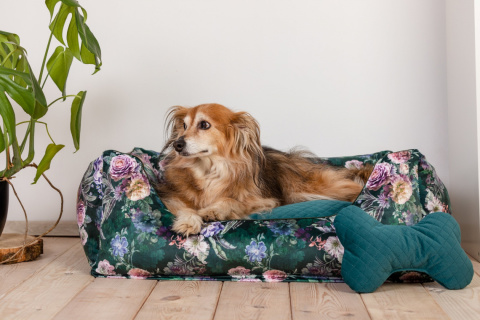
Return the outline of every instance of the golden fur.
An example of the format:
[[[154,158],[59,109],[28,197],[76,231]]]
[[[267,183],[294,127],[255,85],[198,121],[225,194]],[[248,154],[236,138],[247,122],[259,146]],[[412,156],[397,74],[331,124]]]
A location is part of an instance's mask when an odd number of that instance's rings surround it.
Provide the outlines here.
[[[193,108],[173,107],[167,117],[167,127],[171,132],[163,151],[173,146],[173,150],[168,154],[165,169],[166,183],[158,186],[157,190],[168,209],[176,216],[173,226],[174,231],[188,235],[199,233],[204,221],[241,219],[255,212],[269,211],[277,206],[317,199],[331,199],[354,201],[371,172],[371,167],[351,170],[315,163],[308,159],[309,153],[295,151],[287,153],[261,146],[259,125],[253,117],[245,112],[234,112],[221,105],[215,104],[204,104]]]

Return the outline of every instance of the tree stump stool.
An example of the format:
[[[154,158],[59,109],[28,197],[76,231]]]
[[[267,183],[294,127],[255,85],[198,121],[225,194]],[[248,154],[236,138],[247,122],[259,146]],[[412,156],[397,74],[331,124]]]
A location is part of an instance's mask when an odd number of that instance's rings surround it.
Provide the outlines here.
[[[0,236],[0,262],[4,261],[8,259],[14,255],[23,245],[24,241],[24,234],[5,234],[5,233]],[[6,263],[7,264],[15,263],[34,260],[41,254],[43,254],[43,239],[38,239],[24,248],[23,252],[19,253],[13,260]],[[36,238],[32,236],[27,236],[26,243],[29,243]]]

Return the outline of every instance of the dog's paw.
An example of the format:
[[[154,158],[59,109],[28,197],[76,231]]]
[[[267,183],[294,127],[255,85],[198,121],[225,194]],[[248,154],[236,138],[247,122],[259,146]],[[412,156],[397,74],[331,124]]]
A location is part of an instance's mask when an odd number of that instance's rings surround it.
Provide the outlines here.
[[[199,216],[201,216],[204,221],[216,221],[221,220],[220,215],[217,211],[211,208],[206,208],[198,211]]]
[[[183,234],[187,236],[200,233],[202,226],[203,222],[202,218],[198,215],[194,214],[190,214],[186,215],[179,215],[175,220],[172,227],[172,230],[178,233]]]
[[[241,216],[237,214],[233,211],[223,212],[222,211],[215,208],[206,208],[199,210],[198,213],[202,218],[205,221],[219,221],[237,219],[241,219]]]

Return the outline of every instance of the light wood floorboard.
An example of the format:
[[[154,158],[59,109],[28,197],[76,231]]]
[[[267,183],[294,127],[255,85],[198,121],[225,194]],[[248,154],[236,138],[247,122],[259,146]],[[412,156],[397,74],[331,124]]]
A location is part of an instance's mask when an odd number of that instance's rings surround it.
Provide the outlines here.
[[[26,280],[14,289],[5,295],[0,301],[0,313],[2,320],[13,319],[17,320],[20,319],[51,319],[80,291],[88,284],[93,281],[93,277],[89,273],[89,266],[85,257],[83,249],[79,241],[78,243],[33,276]]]
[[[344,319],[480,319],[480,263],[473,261],[476,274],[471,284],[463,290],[448,290],[436,283],[414,284],[384,284],[372,294],[356,294],[344,283],[279,283],[239,282],[160,281],[93,278],[78,238],[45,238],[45,253],[36,261],[12,265],[0,266],[0,319],[93,319],[97,320],[108,319],[213,319],[218,320],[229,319]]]
[[[174,319],[182,319],[209,320],[213,319],[222,287],[222,282],[212,281],[159,281],[152,293],[139,312],[135,320],[152,319],[163,319],[167,320]]]
[[[442,310],[431,296],[421,284],[404,284],[388,283],[383,285],[374,292],[366,294],[360,294],[370,315],[371,319],[408,319],[414,316],[418,319],[449,319],[447,315]]]
[[[344,283],[290,283],[291,304],[292,312],[292,318],[300,320],[319,319],[319,315],[323,319],[333,319],[348,318],[361,320],[370,318],[366,309],[360,296],[353,291]]]
[[[471,283],[465,288],[461,290],[450,290],[446,289],[436,282],[432,283],[425,283],[424,286],[442,309],[452,319],[465,320],[470,319],[475,320],[480,319],[480,276],[475,275]]]
[[[65,238],[61,241],[58,241],[52,238],[44,238],[44,253],[34,261],[31,261],[17,264],[3,265],[0,266],[0,300],[7,293],[38,272],[69,249],[81,241],[77,238]]]
[[[84,320],[87,319],[105,319],[126,320],[134,318],[137,313],[154,288],[156,283],[155,281],[148,281],[124,279],[113,279],[97,278],[75,297],[70,302],[54,319]]]
[[[273,319],[278,320],[291,319],[289,287],[289,283],[273,283],[251,282],[224,282],[222,290],[214,319],[229,319],[233,320],[238,319]]]
[[[475,273],[480,276],[480,262],[476,260],[469,255],[469,257],[472,262]]]

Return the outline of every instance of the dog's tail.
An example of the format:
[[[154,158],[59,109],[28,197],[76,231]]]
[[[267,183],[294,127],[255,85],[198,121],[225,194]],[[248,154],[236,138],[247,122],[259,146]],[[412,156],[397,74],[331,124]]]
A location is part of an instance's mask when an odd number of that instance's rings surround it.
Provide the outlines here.
[[[350,172],[350,178],[362,186],[364,186],[368,180],[372,172],[373,172],[374,166],[370,164],[366,164],[360,168],[356,168],[348,169]]]

